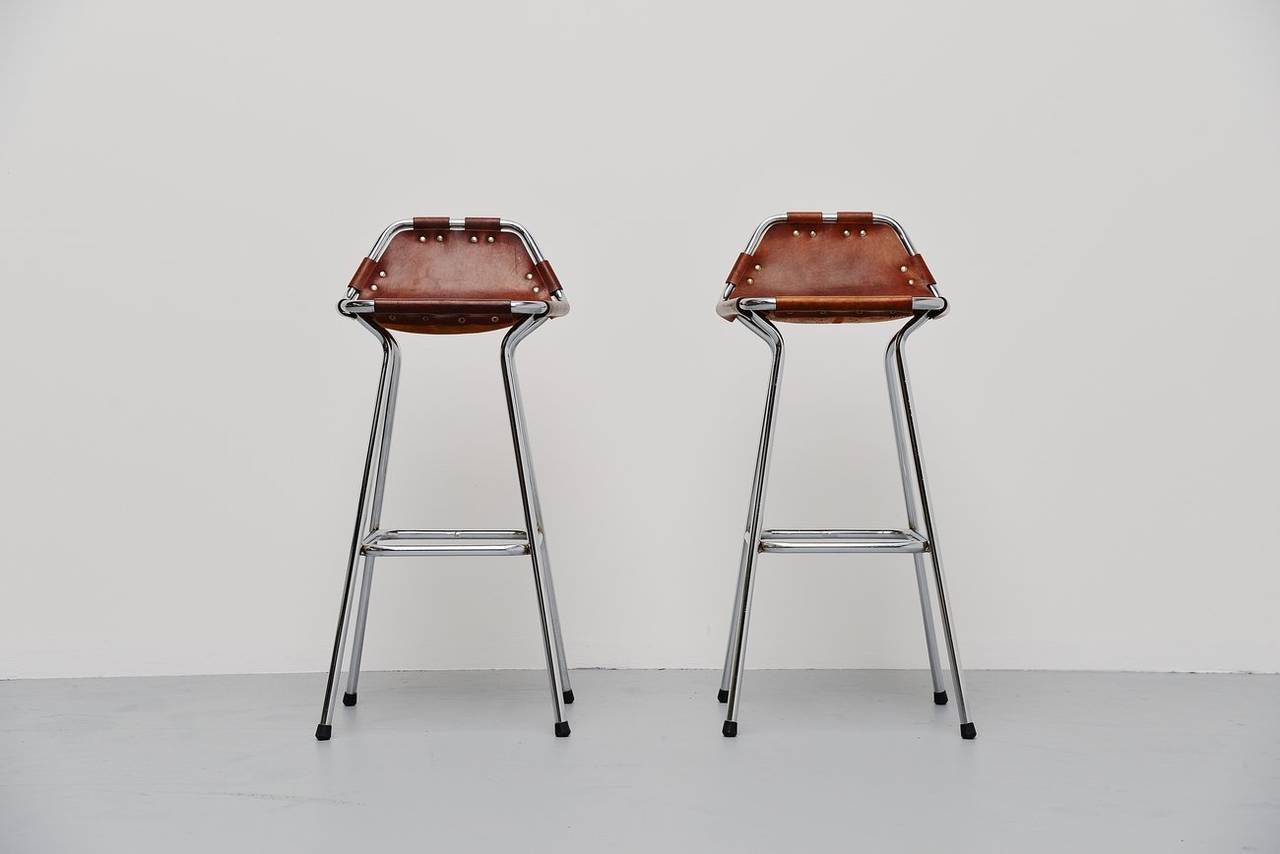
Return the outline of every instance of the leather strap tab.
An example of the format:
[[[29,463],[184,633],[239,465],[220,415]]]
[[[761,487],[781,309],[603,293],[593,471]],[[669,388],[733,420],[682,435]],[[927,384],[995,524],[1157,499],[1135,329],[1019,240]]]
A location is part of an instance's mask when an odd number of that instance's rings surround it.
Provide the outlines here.
[[[416,230],[447,230],[449,227],[449,217],[413,217],[413,228]]]
[[[921,255],[917,254],[911,257],[906,265],[908,269],[903,277],[918,286],[923,285],[927,287],[937,283]]]
[[[841,223],[865,225],[873,222],[873,212],[848,212],[842,211],[836,213],[836,222]]]
[[[375,275],[377,263],[367,256],[361,262],[354,274],[350,283],[350,287],[359,290],[365,287]]]
[[[804,224],[808,225],[819,224],[823,223],[823,217],[822,212],[807,212],[789,211],[787,214],[787,222],[793,224]]]
[[[737,287],[745,284],[747,279],[754,268],[756,263],[754,256],[746,253],[740,253],[736,261],[726,279],[726,283]]]
[[[549,261],[543,260],[536,265],[534,269],[536,276],[545,289],[548,296],[562,289],[559,281]]]
[[[466,217],[464,221],[466,229],[470,230],[491,231],[496,231],[500,230],[501,224],[500,218],[494,217]]]

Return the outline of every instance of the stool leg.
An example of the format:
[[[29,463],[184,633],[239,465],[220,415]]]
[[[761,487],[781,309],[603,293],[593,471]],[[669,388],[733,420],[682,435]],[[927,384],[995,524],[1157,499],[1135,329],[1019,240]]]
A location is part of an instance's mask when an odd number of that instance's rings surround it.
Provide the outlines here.
[[[902,419],[902,399],[898,388],[899,340],[896,335],[886,350],[885,361],[890,407],[902,483],[905,507],[909,526],[914,532],[920,530],[908,441]],[[927,654],[932,679],[934,703],[938,705],[945,705],[948,699],[945,689],[941,664],[939,658],[927,576],[923,554],[914,554],[913,558],[925,634]]]
[[[527,531],[530,539],[530,556],[539,608],[544,650],[552,694],[556,737],[567,737],[571,731],[565,716],[564,705],[569,696],[563,676],[565,669],[553,587],[544,547],[536,485],[534,478],[523,409],[514,362],[514,352],[519,343],[546,320],[546,316],[532,316],[511,329],[503,340],[501,363]]]
[[[916,480],[919,491],[921,513],[930,547],[929,556],[932,564],[944,636],[947,647],[962,738],[971,739],[976,738],[976,728],[969,716],[964,691],[962,674],[954,636],[954,622],[949,608],[948,596],[929,496],[926,477],[920,450],[920,443],[914,415],[908,371],[901,352],[902,344],[908,336],[928,319],[928,315],[921,315],[900,330],[892,345],[896,351],[899,386],[902,395],[903,409]]]
[[[382,421],[378,432],[377,457],[367,532],[379,530],[382,510],[390,443],[400,378],[400,363],[398,349],[393,350],[390,375],[382,408]],[[363,559],[359,600],[351,648],[347,685],[342,701],[345,706],[356,706],[364,642],[375,559],[367,554]]]
[[[720,686],[717,698],[719,703],[727,703],[729,696],[729,685],[736,640],[739,629],[739,621],[747,564],[752,550],[747,534],[744,532],[742,549],[733,607],[731,613],[730,628]],[[748,518],[755,501],[753,489],[748,511]]]
[[[564,702],[571,705],[574,701],[574,693],[570,681],[569,670],[565,653],[557,602],[546,541],[546,536],[535,472],[531,460],[527,468],[529,484],[530,510],[536,532],[535,546],[540,549],[539,559],[548,592],[549,611],[553,638],[556,647]],[[518,381],[513,380],[517,393],[518,400]],[[528,446],[526,437],[526,455]]]
[[[348,623],[355,594],[357,568],[360,561],[360,544],[368,532],[366,512],[370,502],[372,484],[377,464],[377,450],[386,412],[386,406],[393,378],[398,368],[398,347],[389,333],[362,318],[356,320],[381,339],[384,355],[373,421],[358,500],[356,517],[343,590],[321,717],[315,735],[317,740],[330,740],[334,695],[339,679]]]
[[[744,549],[733,622],[731,629],[726,720],[721,733],[728,738],[736,736],[741,679],[745,664],[745,653],[754,584],[755,565],[759,555],[758,545],[762,526],[762,511],[767,483],[770,452],[776,419],[776,404],[783,363],[783,339],[775,325],[766,318],[744,312],[738,319],[770,346],[773,355],[747,521],[744,533]]]

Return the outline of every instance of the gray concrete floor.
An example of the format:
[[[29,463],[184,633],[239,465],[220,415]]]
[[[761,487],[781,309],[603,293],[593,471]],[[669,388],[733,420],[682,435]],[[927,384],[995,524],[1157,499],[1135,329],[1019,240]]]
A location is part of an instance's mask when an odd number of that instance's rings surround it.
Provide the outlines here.
[[[516,851],[831,851],[1062,852],[1280,851],[1280,676],[973,672],[969,688],[979,735],[972,743],[960,740],[953,708],[933,706],[926,673],[898,671],[754,671],[747,674],[740,737],[722,738],[717,674],[706,671],[576,671],[571,739],[554,739],[545,682],[539,671],[368,673],[361,686],[359,707],[337,709],[332,742],[312,740],[324,677],[313,675],[9,681],[0,685],[0,852]]]

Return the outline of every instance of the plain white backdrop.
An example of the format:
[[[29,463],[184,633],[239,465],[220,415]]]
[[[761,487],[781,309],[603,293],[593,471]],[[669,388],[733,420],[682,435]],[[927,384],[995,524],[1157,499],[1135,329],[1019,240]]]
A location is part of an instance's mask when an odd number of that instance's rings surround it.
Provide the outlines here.
[[[761,342],[712,313],[726,273],[759,218],[788,209],[875,209],[903,221],[954,307],[914,338],[909,352],[965,665],[970,667],[1280,671],[1277,557],[1277,281],[1273,266],[1280,178],[1280,15],[1273,4],[467,4],[92,4],[9,2],[0,11],[0,270],[6,283],[0,675],[10,677],[320,670],[327,662],[380,354],[373,338],[333,310],[354,268],[387,222],[411,215],[499,215],[526,223],[556,267],[574,308],[523,344],[520,364],[570,661],[574,667],[718,667],[723,650],[768,358]],[[902,517],[880,356],[892,326],[784,327],[790,343],[767,525],[897,524]],[[398,526],[519,526],[520,512],[497,360],[499,334],[408,340],[385,521]],[[910,558],[763,558],[748,661],[755,667],[924,667]],[[524,559],[382,561],[375,583],[366,668],[541,667],[535,601]]]

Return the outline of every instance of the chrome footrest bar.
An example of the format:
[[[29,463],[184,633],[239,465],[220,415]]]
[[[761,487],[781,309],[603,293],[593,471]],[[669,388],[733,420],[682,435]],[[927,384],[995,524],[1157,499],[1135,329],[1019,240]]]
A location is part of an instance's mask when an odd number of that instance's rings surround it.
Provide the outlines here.
[[[776,529],[763,531],[759,541],[759,551],[774,553],[814,553],[837,554],[862,553],[921,553],[929,550],[928,541],[920,534],[911,530],[881,529]]]
[[[361,552],[366,555],[387,556],[516,556],[530,554],[530,542],[526,532],[515,530],[459,530],[393,530],[372,532],[361,544]]]

